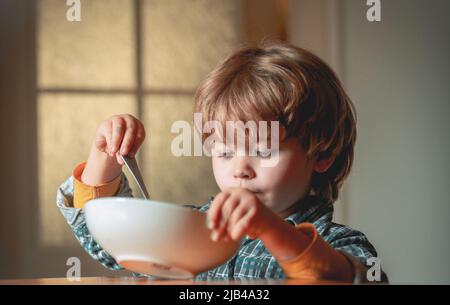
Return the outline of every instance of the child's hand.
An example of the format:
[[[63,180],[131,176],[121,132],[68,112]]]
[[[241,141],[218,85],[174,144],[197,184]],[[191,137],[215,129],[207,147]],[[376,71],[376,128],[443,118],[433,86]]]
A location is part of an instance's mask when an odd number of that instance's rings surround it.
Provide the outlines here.
[[[212,230],[211,237],[214,241],[218,241],[222,239],[227,240],[238,240],[247,235],[253,239],[258,238],[268,229],[270,229],[270,223],[277,215],[268,208],[262,204],[255,194],[244,188],[231,188],[220,193],[215,197],[207,214],[208,227]]]
[[[142,123],[138,119],[131,115],[127,114],[122,115],[114,115],[101,123],[96,132],[94,143],[95,147],[100,151],[106,153],[112,157],[115,155],[118,163],[123,165],[123,161],[118,154],[126,155],[130,157],[134,157],[144,140],[145,136],[145,129]]]

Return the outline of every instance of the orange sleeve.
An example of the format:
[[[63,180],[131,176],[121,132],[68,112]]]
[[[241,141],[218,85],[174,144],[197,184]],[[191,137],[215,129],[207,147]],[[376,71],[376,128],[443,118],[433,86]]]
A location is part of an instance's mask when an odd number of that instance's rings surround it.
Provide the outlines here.
[[[337,251],[322,239],[312,223],[301,223],[295,227],[311,238],[310,244],[297,256],[292,259],[283,261],[278,261],[284,272],[287,277],[290,278],[314,280],[322,280],[326,279],[330,280],[347,281],[352,282],[353,274],[351,265],[344,255]]]
[[[95,198],[113,196],[116,194],[119,188],[121,177],[121,175],[117,176],[114,180],[104,184],[92,186],[85,184],[81,181],[81,176],[86,165],[86,161],[77,165],[74,169],[72,175],[74,179],[74,196],[73,200],[75,208],[83,208],[85,203],[90,200]]]

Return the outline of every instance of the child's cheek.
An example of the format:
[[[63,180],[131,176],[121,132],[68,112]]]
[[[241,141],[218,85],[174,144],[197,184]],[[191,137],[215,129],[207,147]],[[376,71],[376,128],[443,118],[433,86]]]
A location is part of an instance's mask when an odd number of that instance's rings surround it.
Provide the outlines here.
[[[276,199],[281,191],[282,187],[282,183],[279,175],[276,173],[271,174],[263,171],[262,173],[261,171],[259,176],[258,183],[258,189],[262,190],[264,192],[266,201],[270,199],[269,201]],[[268,203],[270,202],[265,202]]]
[[[234,178],[229,165],[225,162],[219,158],[216,158],[214,156],[212,162],[213,172],[216,182],[222,192],[225,189],[232,187],[236,187],[235,183]]]
[[[281,158],[277,165],[278,166],[268,167],[258,167],[258,186],[260,189],[273,191],[276,190],[281,186],[285,184],[289,178],[289,164],[285,164],[287,163]]]

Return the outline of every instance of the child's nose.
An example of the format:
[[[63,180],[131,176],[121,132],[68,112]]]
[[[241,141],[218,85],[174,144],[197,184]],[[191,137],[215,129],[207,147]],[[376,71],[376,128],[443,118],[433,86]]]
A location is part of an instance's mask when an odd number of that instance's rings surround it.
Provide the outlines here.
[[[235,178],[244,179],[253,179],[256,175],[255,171],[253,169],[247,161],[245,157],[241,157],[237,162],[236,166],[234,170],[234,176]]]

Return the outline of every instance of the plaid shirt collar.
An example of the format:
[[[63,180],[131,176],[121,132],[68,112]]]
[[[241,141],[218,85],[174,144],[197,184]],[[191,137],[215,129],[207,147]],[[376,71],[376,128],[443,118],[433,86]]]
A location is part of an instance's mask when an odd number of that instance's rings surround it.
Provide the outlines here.
[[[312,223],[325,215],[329,215],[329,220],[330,222],[332,217],[333,211],[333,205],[325,200],[317,196],[313,195],[309,195],[302,199],[298,209],[289,216],[285,218],[285,220],[296,226],[297,225],[304,222],[308,222]]]

